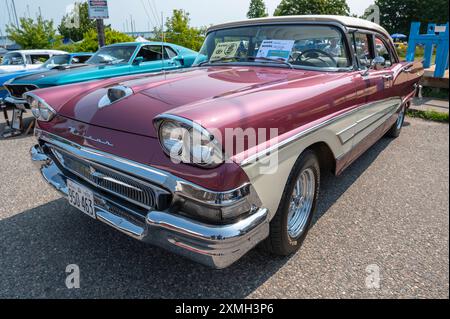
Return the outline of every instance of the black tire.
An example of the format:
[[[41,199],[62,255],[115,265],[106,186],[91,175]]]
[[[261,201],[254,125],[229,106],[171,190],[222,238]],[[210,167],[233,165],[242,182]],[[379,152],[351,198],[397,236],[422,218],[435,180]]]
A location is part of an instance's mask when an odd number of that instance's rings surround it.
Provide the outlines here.
[[[392,138],[396,138],[400,136],[404,124],[406,113],[406,105],[403,105],[401,110],[399,114],[399,120],[395,123],[393,125],[390,130],[386,133],[386,136]]]
[[[320,170],[319,161],[315,153],[311,150],[306,150],[299,158],[295,164],[287,183],[278,209],[273,219],[270,224],[270,234],[263,244],[263,248],[276,255],[287,256],[297,252],[301,247],[310,227],[316,210],[320,186]],[[291,200],[295,185],[302,172],[309,169],[310,169],[314,172],[315,186],[315,192],[313,201],[307,221],[303,231],[296,238],[292,238],[289,234],[288,229],[288,221],[289,209],[291,204]]]

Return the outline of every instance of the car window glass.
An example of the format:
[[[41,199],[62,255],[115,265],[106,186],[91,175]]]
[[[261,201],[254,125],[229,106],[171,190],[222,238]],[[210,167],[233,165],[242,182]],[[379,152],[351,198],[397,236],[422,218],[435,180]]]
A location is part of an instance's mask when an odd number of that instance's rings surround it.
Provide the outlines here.
[[[76,63],[81,64],[86,63],[90,58],[90,56],[74,56],[72,60],[73,65],[74,64],[78,64]]]
[[[46,62],[49,58],[50,56],[47,54],[32,54],[28,56],[27,55],[27,60],[29,60],[29,63],[32,64],[42,64]]]
[[[2,65],[22,65],[26,62],[23,59],[22,55],[19,53],[9,53],[5,55],[3,59]]]
[[[141,57],[144,59],[143,62],[151,62],[158,61],[162,60],[162,46],[151,45],[153,46],[147,45],[149,46],[143,46],[138,53],[136,57]],[[168,59],[168,55],[165,49],[165,54],[164,59]]]
[[[295,25],[274,25],[272,26],[257,26],[239,27],[215,31],[208,34],[203,46],[194,64],[194,66],[206,61],[218,60],[222,63],[234,63],[238,62],[253,63],[260,63],[264,60],[276,60],[288,62],[295,67],[318,68],[342,68],[350,66],[350,60],[347,53],[346,40],[342,33],[336,28],[327,26]]]
[[[384,42],[379,36],[376,36],[375,41],[375,52],[377,57],[379,56],[384,58],[386,62],[385,66],[388,67],[392,66],[392,64],[393,64],[391,55]]]
[[[354,49],[356,58],[358,59],[359,65],[361,68],[366,69],[370,67],[372,59],[373,59],[370,48],[370,37],[368,34],[360,33],[355,33]]]
[[[114,46],[104,47],[102,48],[90,58],[87,62],[90,64],[109,64],[128,63],[136,50],[136,45],[115,45]]]
[[[168,47],[165,47],[167,56],[170,60],[171,59],[175,58],[178,54],[172,49]]]

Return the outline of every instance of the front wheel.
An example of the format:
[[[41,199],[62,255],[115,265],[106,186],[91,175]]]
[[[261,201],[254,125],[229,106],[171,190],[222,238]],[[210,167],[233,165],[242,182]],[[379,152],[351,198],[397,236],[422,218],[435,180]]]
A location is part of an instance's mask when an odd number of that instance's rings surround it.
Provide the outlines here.
[[[320,186],[320,171],[319,162],[315,153],[311,150],[307,150],[299,157],[289,178],[284,191],[279,208],[270,225],[270,234],[264,245],[266,249],[275,254],[285,256],[292,254],[299,250],[310,228],[317,203]]]
[[[396,122],[389,131],[388,130],[387,136],[392,138],[396,138],[400,136],[402,128],[404,124],[406,113],[406,105],[403,105],[401,110],[398,116],[398,118]]]

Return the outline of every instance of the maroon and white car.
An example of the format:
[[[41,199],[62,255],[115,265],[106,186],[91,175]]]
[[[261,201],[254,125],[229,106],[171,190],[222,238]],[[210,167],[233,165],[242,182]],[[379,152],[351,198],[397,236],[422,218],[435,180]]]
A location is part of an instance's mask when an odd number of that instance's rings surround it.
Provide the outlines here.
[[[319,198],[321,169],[329,169],[338,175],[383,135],[399,136],[411,98],[416,94],[423,69],[420,64],[400,62],[388,33],[379,25],[359,19],[335,16],[294,16],[249,20],[210,27],[203,47],[193,68],[181,71],[124,77],[39,90],[25,94],[38,122],[35,134],[39,142],[31,151],[32,159],[37,163],[46,181],[67,196],[69,203],[92,217],[136,239],[157,245],[211,267],[222,268],[229,266],[260,243],[275,254],[288,255],[298,251],[307,233]]]

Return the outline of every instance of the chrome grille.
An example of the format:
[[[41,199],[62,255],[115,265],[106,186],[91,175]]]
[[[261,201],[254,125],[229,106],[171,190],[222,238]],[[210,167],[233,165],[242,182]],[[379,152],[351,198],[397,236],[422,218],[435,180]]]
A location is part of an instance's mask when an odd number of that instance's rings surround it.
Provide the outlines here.
[[[153,185],[147,184],[134,178],[97,164],[89,162],[71,155],[61,150],[52,148],[53,153],[61,164],[69,171],[93,185],[103,190],[113,194],[144,208],[150,210],[156,208],[156,196],[155,191],[159,191]]]
[[[22,99],[24,93],[38,89],[38,87],[34,85],[5,85],[6,88],[13,97],[17,98]]]

